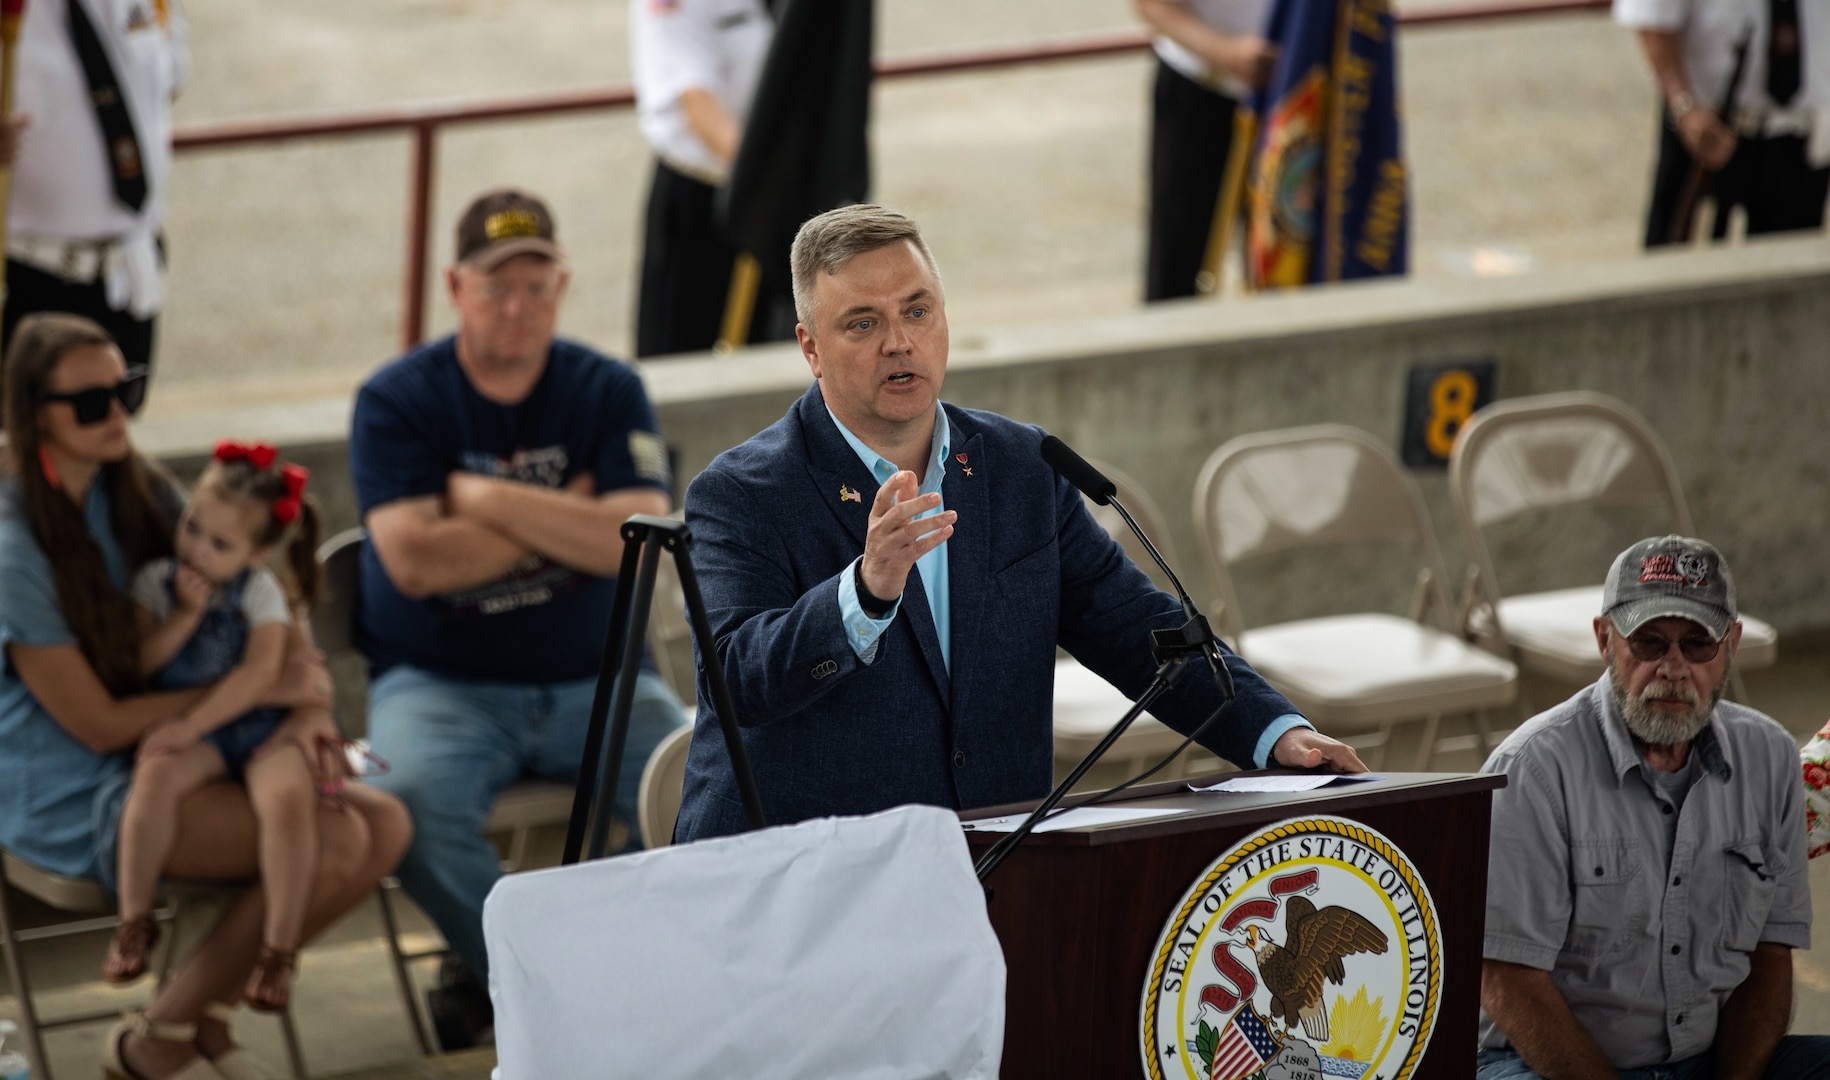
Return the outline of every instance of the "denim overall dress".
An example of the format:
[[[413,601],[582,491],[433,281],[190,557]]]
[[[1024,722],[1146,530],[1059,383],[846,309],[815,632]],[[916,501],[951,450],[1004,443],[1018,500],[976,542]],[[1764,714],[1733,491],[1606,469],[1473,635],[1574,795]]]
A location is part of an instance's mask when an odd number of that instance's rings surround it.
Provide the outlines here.
[[[197,628],[176,657],[153,677],[154,687],[163,690],[184,689],[207,685],[221,679],[241,662],[248,644],[250,630],[243,608],[243,598],[251,572],[245,571],[214,594]],[[229,780],[241,781],[246,764],[256,750],[284,720],[287,710],[264,707],[253,709],[206,736],[223,757]],[[175,574],[177,565],[175,561],[164,582],[168,594],[175,600]]]

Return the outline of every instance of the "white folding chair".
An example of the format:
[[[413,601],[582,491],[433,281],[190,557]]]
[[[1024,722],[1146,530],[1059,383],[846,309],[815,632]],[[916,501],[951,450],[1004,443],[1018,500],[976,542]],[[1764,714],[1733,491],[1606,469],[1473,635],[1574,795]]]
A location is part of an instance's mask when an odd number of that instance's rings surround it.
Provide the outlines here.
[[[956,815],[935,807],[905,806],[867,817],[822,819],[503,878],[492,891],[484,910],[500,1080],[739,1076],[752,1080],[853,1076],[931,1080],[989,1080],[999,1072],[1005,1004],[1005,965]]]
[[[1612,551],[1566,560],[1567,580],[1585,584],[1507,595],[1508,583],[1498,572],[1488,532],[1537,512],[1590,508],[1601,511],[1626,508],[1636,522],[1653,521],[1652,527],[1695,536],[1692,518],[1668,451],[1644,418],[1616,399],[1592,392],[1573,392],[1500,401],[1477,412],[1457,435],[1450,458],[1450,492],[1474,565],[1463,616],[1468,635],[1514,658],[1524,670],[1565,684],[1591,683],[1604,668],[1591,625],[1600,612],[1607,560],[1644,534],[1617,537]],[[1771,625],[1742,612],[1743,634],[1736,660],[1737,669],[1770,667],[1777,659],[1777,632]],[[1535,547],[1568,531],[1541,527],[1522,542]],[[1746,699],[1737,673],[1730,684],[1737,698]]]
[[[1517,667],[1427,623],[1432,608],[1445,622],[1455,616],[1443,583],[1446,572],[1416,484],[1387,450],[1362,432],[1338,424],[1253,434],[1228,441],[1210,456],[1197,479],[1194,506],[1197,531],[1221,594],[1220,621],[1244,657],[1322,731],[1338,736],[1372,734],[1355,742],[1378,746],[1374,767],[1380,767],[1397,722],[1425,721],[1417,768],[1427,770],[1439,748],[1438,729],[1444,715],[1471,713],[1483,756],[1492,746],[1483,711],[1509,705],[1517,695]],[[1401,542],[1410,553],[1409,579],[1415,582],[1410,617],[1374,611],[1355,611],[1251,627],[1242,612],[1230,567],[1242,561],[1301,549]]]
[[[689,723],[665,736],[656,747],[645,766],[641,777],[638,795],[639,825],[644,848],[653,849],[670,845],[682,798],[684,778],[693,725]]]

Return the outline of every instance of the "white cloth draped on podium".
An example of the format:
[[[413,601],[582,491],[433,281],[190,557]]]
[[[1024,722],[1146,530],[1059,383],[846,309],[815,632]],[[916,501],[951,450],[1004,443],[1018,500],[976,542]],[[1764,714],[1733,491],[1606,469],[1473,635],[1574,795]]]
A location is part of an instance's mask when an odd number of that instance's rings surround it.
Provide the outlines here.
[[[484,908],[500,1080],[732,1076],[753,1080],[843,1077],[859,1080],[990,1080],[998,1075],[1005,1015],[1005,967],[956,814],[932,807],[908,806],[861,818],[832,818],[502,878]]]

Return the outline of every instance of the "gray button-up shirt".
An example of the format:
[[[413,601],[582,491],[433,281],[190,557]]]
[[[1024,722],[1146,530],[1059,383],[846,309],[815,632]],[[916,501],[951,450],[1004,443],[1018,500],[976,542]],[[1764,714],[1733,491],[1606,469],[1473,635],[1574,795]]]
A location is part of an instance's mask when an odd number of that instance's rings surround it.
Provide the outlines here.
[[[1809,948],[1811,912],[1796,745],[1775,721],[1753,710],[1723,701],[1692,747],[1699,769],[1680,811],[1656,788],[1627,730],[1605,674],[1597,683],[1517,729],[1491,756],[1482,771],[1507,775],[1508,786],[1494,794],[1484,957],[1544,970],[1610,1062],[1621,1070],[1668,1063],[1698,1054],[1714,1044],[1720,1007],[1750,971],[1750,953],[1760,941]],[[1505,1047],[1506,1037],[1482,1011],[1481,1047]]]

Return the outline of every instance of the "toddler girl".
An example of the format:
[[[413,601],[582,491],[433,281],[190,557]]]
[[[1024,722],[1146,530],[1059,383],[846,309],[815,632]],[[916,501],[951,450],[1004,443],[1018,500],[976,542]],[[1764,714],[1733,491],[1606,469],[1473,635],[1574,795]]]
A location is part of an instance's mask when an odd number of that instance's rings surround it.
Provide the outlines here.
[[[135,574],[131,593],[142,611],[141,667],[157,689],[212,687],[192,708],[149,731],[142,740],[120,823],[118,877],[122,917],[103,968],[109,982],[127,982],[143,972],[158,932],[150,910],[177,830],[180,802],[191,792],[222,778],[245,783],[258,825],[258,858],[266,905],[263,949],[244,993],[251,1007],[270,1011],[287,1005],[316,854],[315,784],[303,750],[285,741],[255,753],[284,718],[285,710],[253,707],[281,673],[296,605],[308,606],[317,592],[317,512],[305,495],[306,469],[280,462],[273,446],[220,443],[177,524],[173,558],[154,560]],[[295,591],[290,599],[266,561],[283,541]]]

